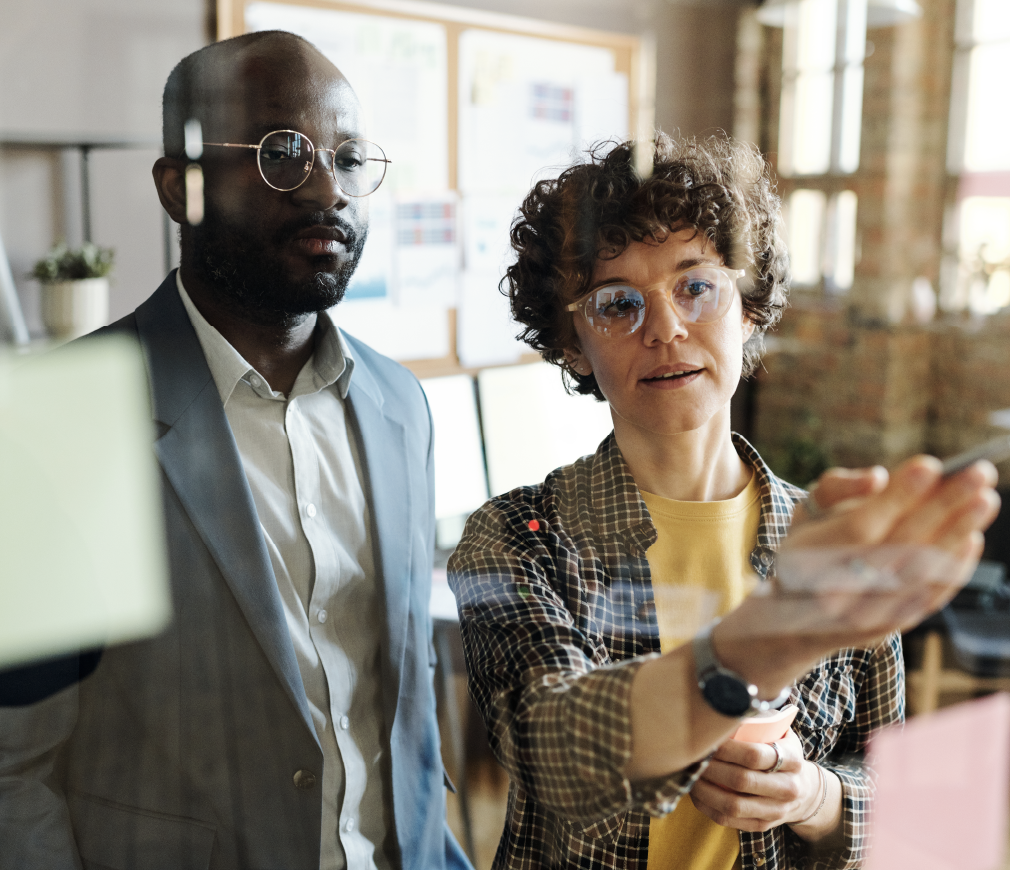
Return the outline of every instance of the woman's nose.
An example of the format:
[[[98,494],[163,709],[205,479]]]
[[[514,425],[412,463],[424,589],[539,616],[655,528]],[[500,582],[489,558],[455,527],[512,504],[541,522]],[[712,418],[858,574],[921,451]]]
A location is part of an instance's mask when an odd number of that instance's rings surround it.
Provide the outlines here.
[[[661,289],[656,289],[649,294],[647,311],[644,327],[645,333],[644,337],[647,343],[656,342],[667,343],[687,337],[687,323],[682,314],[675,306],[669,293]]]

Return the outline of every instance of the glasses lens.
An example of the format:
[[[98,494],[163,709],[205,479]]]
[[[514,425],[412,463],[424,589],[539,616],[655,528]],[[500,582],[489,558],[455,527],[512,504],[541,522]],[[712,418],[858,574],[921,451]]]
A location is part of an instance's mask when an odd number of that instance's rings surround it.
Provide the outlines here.
[[[334,175],[339,186],[347,195],[357,197],[366,196],[374,192],[380,185],[385,175],[387,164],[385,154],[379,145],[363,139],[352,139],[344,142],[336,150],[333,156]]]
[[[601,334],[615,337],[627,335],[636,330],[644,319],[646,304],[644,295],[636,288],[625,285],[608,285],[598,289],[591,294],[586,304],[586,314],[591,325]]]
[[[302,184],[312,168],[313,156],[313,147],[310,141],[301,134],[289,131],[280,131],[271,134],[264,139],[259,149],[259,165],[264,179],[270,186],[283,191],[292,190]]]
[[[705,323],[719,319],[725,312],[732,300],[733,290],[733,282],[729,275],[722,270],[702,267],[688,271],[680,277],[672,292],[672,300],[678,311],[684,319],[690,322]]]

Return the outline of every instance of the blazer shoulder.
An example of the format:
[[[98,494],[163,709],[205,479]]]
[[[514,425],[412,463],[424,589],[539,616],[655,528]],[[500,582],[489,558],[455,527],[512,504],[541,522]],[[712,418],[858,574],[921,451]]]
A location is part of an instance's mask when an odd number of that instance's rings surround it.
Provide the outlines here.
[[[385,398],[392,398],[399,401],[416,401],[425,402],[423,391],[417,378],[411,371],[399,363],[380,353],[360,340],[341,329],[341,333],[349,346],[355,361],[355,365],[365,369],[374,380]]]
[[[138,337],[138,328],[136,315],[135,311],[110,324],[100,328],[89,334],[86,338],[95,338],[116,335],[128,335],[132,337]]]

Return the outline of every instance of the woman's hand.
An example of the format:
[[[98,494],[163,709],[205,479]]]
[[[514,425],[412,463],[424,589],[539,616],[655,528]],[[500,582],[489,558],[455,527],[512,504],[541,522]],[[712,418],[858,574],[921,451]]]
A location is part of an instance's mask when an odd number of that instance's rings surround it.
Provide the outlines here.
[[[717,626],[712,636],[719,661],[759,686],[760,697],[771,698],[823,656],[846,646],[874,647],[890,632],[908,629],[945,604],[969,578],[983,549],[982,533],[999,510],[999,497],[995,494],[996,470],[989,462],[980,462],[949,478],[943,478],[939,460],[918,455],[899,466],[879,491],[844,500],[822,517],[797,524],[782,543],[777,560],[778,592],[752,597]],[[836,490],[845,488],[839,479],[832,484]]]
[[[889,479],[888,471],[879,465],[868,468],[851,469],[845,468],[832,468],[825,472],[809,487],[809,498],[797,507],[793,517],[793,527],[815,518],[821,518],[827,511],[850,509],[858,504],[858,499],[879,493],[887,486]]]
[[[812,841],[829,835],[836,829],[841,817],[841,787],[835,775],[823,769],[824,786],[816,765],[804,760],[800,741],[791,729],[786,737],[777,742],[778,751],[771,745],[729,740],[718,749],[702,776],[690,792],[695,808],[718,824],[747,832],[763,832],[782,824],[796,825],[800,836]],[[823,787],[829,788],[824,804],[820,807]],[[777,772],[770,772],[780,757],[782,762]]]
[[[916,624],[946,603],[969,577],[983,549],[982,533],[998,512],[999,499],[994,489],[998,474],[990,462],[979,462],[951,478],[943,478],[940,460],[920,455],[903,463],[886,479],[876,471],[849,476],[835,471],[818,486],[819,506],[831,508],[825,516],[796,524],[778,550],[778,585],[765,584],[715,626],[711,638],[720,664],[757,686],[759,698],[772,699],[824,657],[843,647],[874,647],[889,634]],[[624,771],[630,780],[646,779],[686,767],[721,746],[734,729],[736,721],[715,712],[700,695],[690,644],[640,665],[631,689],[633,754]],[[773,763],[774,749],[763,747],[764,759],[740,766],[753,772]],[[841,794],[838,778],[825,774],[831,791]],[[758,818],[728,814],[720,809],[724,818]],[[797,835],[807,836],[807,829],[796,828]]]

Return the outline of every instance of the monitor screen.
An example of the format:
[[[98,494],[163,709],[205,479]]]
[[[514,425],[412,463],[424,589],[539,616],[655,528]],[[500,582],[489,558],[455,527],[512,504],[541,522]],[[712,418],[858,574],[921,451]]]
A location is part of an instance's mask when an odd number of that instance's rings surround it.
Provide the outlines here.
[[[427,379],[421,382],[430,406],[434,424],[435,438],[435,486],[436,516],[439,520],[468,514],[481,505],[488,497],[483,448],[473,379],[467,374]]]
[[[600,442],[613,428],[608,405],[589,396],[569,396],[563,387],[560,370],[544,362],[526,365],[486,369],[478,373],[478,383],[490,488],[493,494],[500,494],[517,486],[540,483],[552,469],[572,462],[581,456],[595,452]]]

